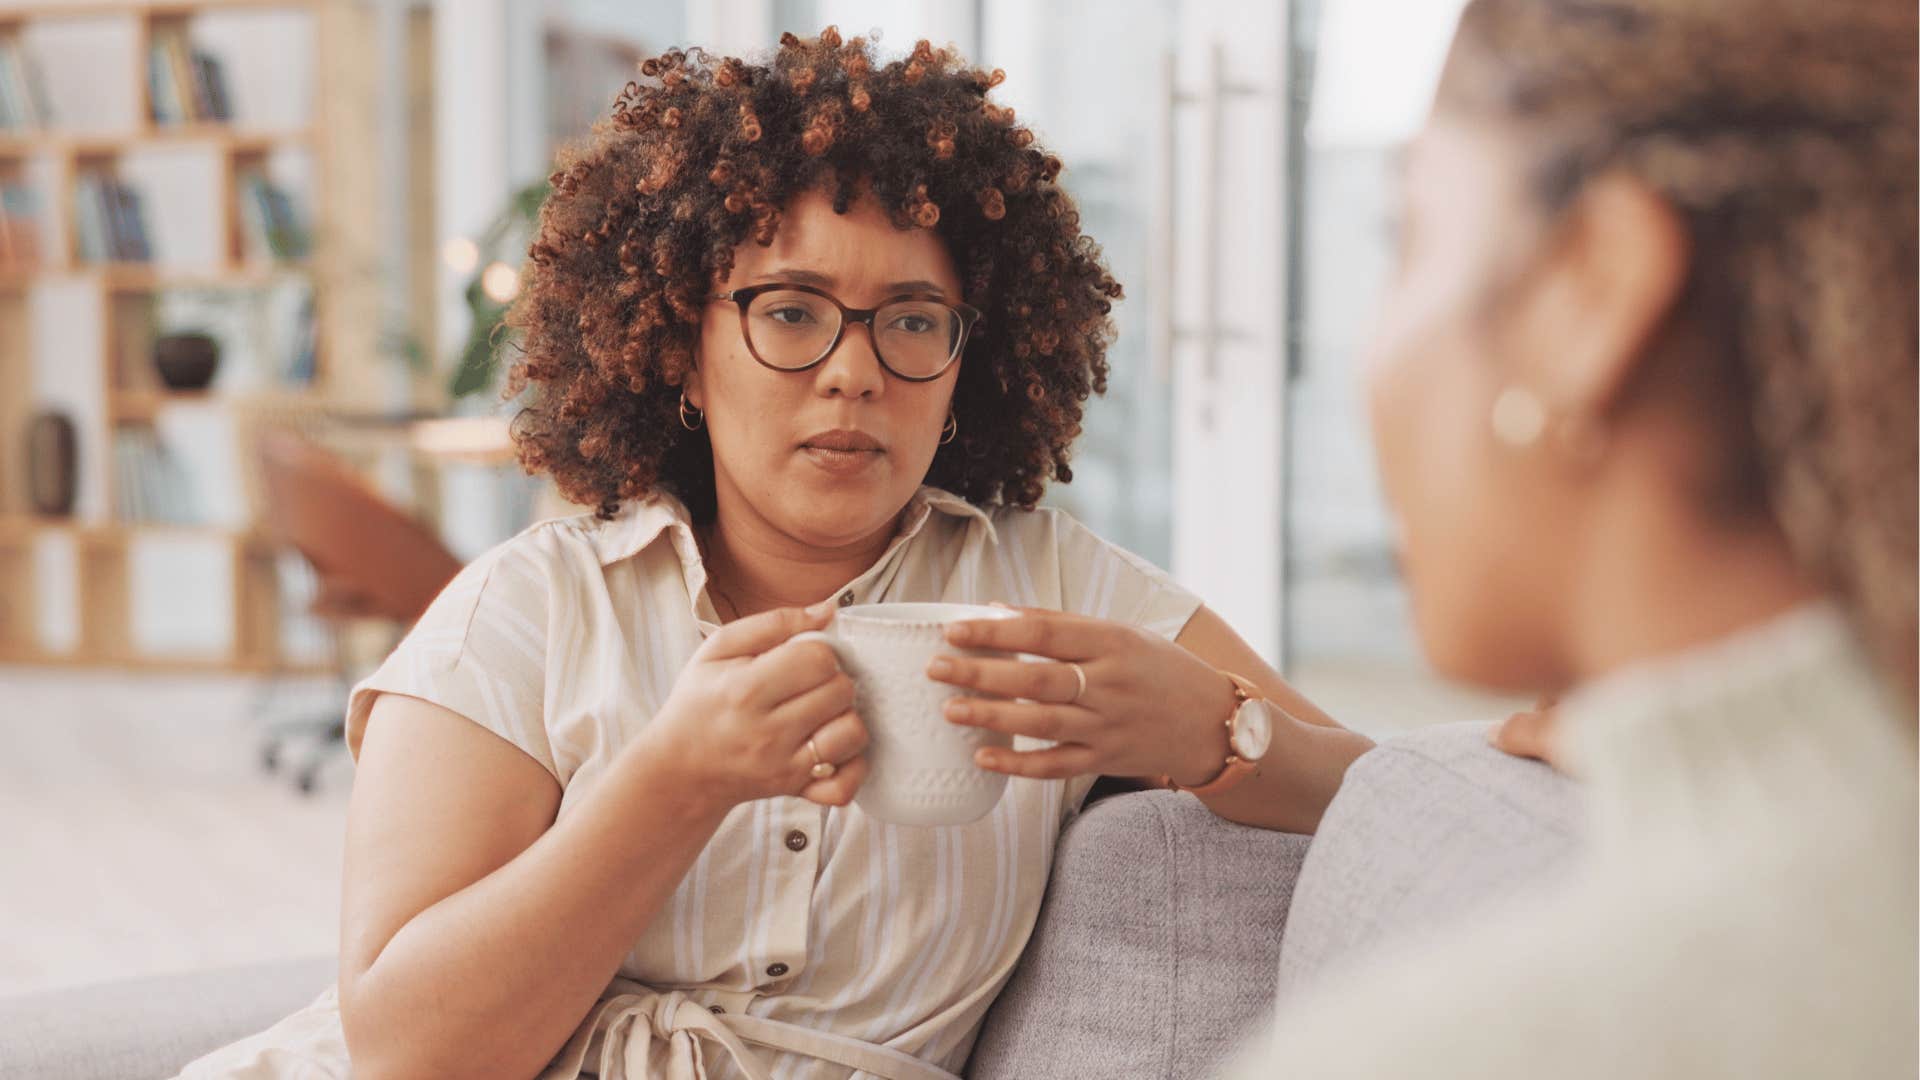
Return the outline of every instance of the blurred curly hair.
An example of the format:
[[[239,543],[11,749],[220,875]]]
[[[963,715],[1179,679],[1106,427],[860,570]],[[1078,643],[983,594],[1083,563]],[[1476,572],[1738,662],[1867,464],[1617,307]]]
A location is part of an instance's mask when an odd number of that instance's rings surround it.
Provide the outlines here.
[[[549,471],[565,495],[609,518],[622,502],[665,490],[682,498],[700,521],[714,513],[713,463],[706,431],[686,431],[677,416],[682,382],[694,365],[702,315],[742,243],[771,244],[790,198],[815,188],[829,194],[838,213],[864,193],[876,199],[898,228],[930,228],[947,244],[968,302],[983,310],[960,365],[953,406],[959,435],[939,448],[925,481],[981,504],[1035,505],[1049,479],[1070,482],[1069,457],[1089,395],[1106,391],[1111,302],[1123,295],[1057,178],[1063,165],[987,93],[1003,80],[921,40],[905,58],[880,65],[863,38],[846,40],[831,26],[811,40],[786,34],[764,63],[676,49],[644,62],[589,137],[562,152],[530,248],[521,290],[505,318],[522,354],[510,371],[508,395],[537,387],[513,425],[520,460],[529,472]]]
[[[1539,203],[1554,214],[1573,203],[1591,177],[1616,169],[1635,177],[1666,199],[1687,225],[1693,258],[1681,309],[1724,347],[1701,366],[1696,416],[1731,428],[1732,468],[1711,493],[1737,510],[1765,509],[1779,525],[1801,566],[1831,592],[1909,695],[1920,682],[1920,509],[1920,453],[1917,430],[1920,238],[1914,5],[1864,0],[1756,0],[1711,4],[1679,0],[1474,0],[1465,11],[1439,94],[1440,107],[1495,118],[1520,130]]]

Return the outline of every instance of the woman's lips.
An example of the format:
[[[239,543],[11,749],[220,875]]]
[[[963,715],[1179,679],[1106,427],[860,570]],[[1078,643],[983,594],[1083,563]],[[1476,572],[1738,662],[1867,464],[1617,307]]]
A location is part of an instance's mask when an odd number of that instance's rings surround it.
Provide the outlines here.
[[[883,444],[873,436],[856,429],[833,429],[816,433],[803,440],[803,447],[840,451],[867,451],[880,452],[884,450]]]
[[[800,451],[812,464],[826,472],[842,476],[856,474],[876,464],[886,453],[879,440],[863,432],[851,430],[831,430],[812,435],[801,444]]]
[[[883,454],[877,451],[845,451],[809,446],[802,448],[802,454],[819,469],[838,475],[852,475],[863,471],[879,462]]]

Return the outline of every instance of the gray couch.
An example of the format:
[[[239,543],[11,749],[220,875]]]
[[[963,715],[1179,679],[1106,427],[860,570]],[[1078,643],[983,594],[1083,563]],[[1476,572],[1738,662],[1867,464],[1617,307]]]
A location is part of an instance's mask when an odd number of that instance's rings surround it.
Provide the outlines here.
[[[1190,796],[1156,792],[1118,796],[1094,804],[1073,823],[1060,844],[1047,905],[1020,967],[990,1014],[967,1071],[974,1080],[1049,1077],[1204,1077],[1272,1011],[1277,991],[1283,1001],[1330,968],[1400,936],[1432,931],[1477,903],[1548,869],[1572,849],[1580,830],[1572,787],[1543,767],[1503,757],[1485,745],[1483,724],[1441,726],[1387,742],[1355,763],[1314,839],[1221,823]],[[167,1076],[201,1053],[258,1030],[306,1003],[335,976],[332,958],[317,957],[251,968],[137,980],[0,1001],[0,1078],[99,1080]]]

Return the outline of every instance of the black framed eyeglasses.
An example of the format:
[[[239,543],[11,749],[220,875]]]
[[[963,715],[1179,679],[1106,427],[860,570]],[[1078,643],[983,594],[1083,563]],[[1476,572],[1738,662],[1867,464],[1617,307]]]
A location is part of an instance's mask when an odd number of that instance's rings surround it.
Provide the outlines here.
[[[886,371],[907,382],[926,382],[939,378],[961,354],[970,330],[982,316],[978,310],[962,303],[951,303],[930,294],[907,294],[892,298],[872,309],[852,309],[825,291],[801,284],[767,283],[737,289],[710,297],[715,301],[731,301],[739,309],[744,340],[752,357],[763,366],[782,372],[801,372],[819,365],[838,346],[849,324],[866,324],[875,352]]]

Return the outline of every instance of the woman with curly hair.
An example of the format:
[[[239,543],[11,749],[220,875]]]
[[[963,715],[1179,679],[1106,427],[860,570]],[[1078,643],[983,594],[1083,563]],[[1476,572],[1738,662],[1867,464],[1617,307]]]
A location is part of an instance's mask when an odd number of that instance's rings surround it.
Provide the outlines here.
[[[522,459],[595,513],[537,526],[465,569],[387,662],[354,692],[346,725],[358,767],[349,826],[339,983],[306,1011],[193,1067],[189,1074],[490,1077],[946,1076],[959,1067],[1035,924],[1058,834],[1099,775],[1154,779],[1193,790],[1223,817],[1272,828],[1311,832],[1349,763],[1370,745],[1305,702],[1215,615],[1158,571],[1036,503],[1049,481],[1065,482],[1085,400],[1104,389],[1110,306],[1120,293],[1057,179],[1061,165],[987,95],[999,79],[925,43],[887,64],[830,29],[756,64],[676,50],[646,63],[591,138],[561,159],[510,319],[523,354],[512,377],[533,399],[515,424]],[[830,649],[792,636],[827,625],[838,607],[883,601],[1010,602],[1023,614],[954,628],[950,641],[1050,660],[937,659],[928,675],[976,693],[949,705],[948,721],[1029,737],[975,761],[1013,777],[994,812],[972,825],[903,828],[848,805],[866,776],[865,729]]]
[[[1913,1078],[1917,990],[1915,713],[1917,509],[1915,6],[1866,0],[1476,0],[1465,9],[1430,119],[1408,154],[1400,258],[1373,341],[1371,401],[1384,486],[1401,519],[1406,573],[1425,650],[1444,675],[1509,691],[1565,691],[1547,755],[1582,781],[1588,847],[1563,875],[1456,930],[1283,998],[1279,1029],[1233,1076],[1252,1078]]]

